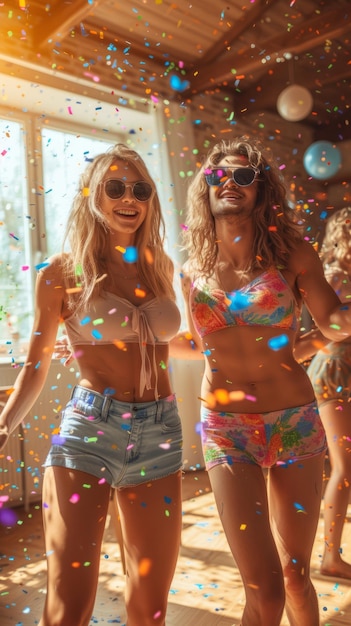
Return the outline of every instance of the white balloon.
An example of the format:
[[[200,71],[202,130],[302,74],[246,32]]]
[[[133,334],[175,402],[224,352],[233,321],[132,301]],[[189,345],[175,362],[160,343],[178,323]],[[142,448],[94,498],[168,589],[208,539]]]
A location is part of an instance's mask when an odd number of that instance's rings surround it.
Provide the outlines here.
[[[309,90],[302,86],[296,84],[292,84],[284,89],[279,95],[277,101],[277,109],[279,114],[285,119],[289,121],[299,121],[307,117],[311,111],[313,106],[313,99]]]

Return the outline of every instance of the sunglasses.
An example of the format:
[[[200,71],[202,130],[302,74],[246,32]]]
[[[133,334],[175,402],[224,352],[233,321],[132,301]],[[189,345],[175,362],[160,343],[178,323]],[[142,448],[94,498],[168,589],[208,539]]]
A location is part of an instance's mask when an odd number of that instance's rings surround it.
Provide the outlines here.
[[[151,197],[152,191],[152,186],[148,182],[144,181],[139,181],[132,183],[126,183],[120,179],[108,179],[102,182],[104,188],[105,194],[111,199],[115,200],[123,197],[126,191],[126,188],[129,187],[132,189],[132,192],[135,199],[141,202],[147,201]]]
[[[227,167],[222,167],[218,168],[206,168],[204,171],[206,181],[209,186],[222,186],[228,179],[232,178],[236,184],[241,187],[250,186],[254,182],[255,178],[259,172],[258,168],[248,167],[241,167],[234,169]]]

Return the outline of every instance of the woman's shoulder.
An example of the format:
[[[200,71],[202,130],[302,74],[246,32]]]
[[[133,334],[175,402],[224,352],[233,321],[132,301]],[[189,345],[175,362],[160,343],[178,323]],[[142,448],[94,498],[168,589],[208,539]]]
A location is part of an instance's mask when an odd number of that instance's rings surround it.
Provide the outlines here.
[[[289,259],[289,264],[291,268],[295,267],[297,269],[297,273],[299,273],[310,266],[315,264],[322,265],[317,251],[314,246],[310,241],[302,240],[297,243],[293,250],[290,254]]]
[[[53,281],[56,283],[59,281],[63,282],[65,277],[66,268],[69,263],[69,255],[66,253],[58,253],[48,258],[37,266],[38,277],[43,279]]]

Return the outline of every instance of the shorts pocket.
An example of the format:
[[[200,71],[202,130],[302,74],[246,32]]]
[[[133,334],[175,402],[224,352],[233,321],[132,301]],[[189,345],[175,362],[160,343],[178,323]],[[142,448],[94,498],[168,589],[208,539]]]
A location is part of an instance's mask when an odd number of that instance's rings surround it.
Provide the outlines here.
[[[162,423],[162,433],[172,433],[177,432],[181,433],[181,422],[179,414],[177,409],[174,405],[169,407],[168,407],[163,411],[162,416],[161,425]]]
[[[80,418],[84,421],[91,423],[98,423],[105,420],[104,419],[100,410],[81,400],[74,399],[69,401],[66,407],[62,413],[62,422],[68,419],[73,418]]]

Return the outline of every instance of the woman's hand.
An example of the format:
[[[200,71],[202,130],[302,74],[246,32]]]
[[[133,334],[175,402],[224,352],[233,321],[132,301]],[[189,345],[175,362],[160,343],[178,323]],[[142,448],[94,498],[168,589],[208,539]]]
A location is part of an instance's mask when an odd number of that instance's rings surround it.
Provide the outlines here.
[[[53,351],[52,358],[64,360],[64,366],[67,366],[73,361],[74,357],[67,335],[63,335],[58,337],[55,343],[54,349]]]
[[[9,433],[8,426],[6,425],[1,425],[0,428],[0,451],[5,446],[7,442],[9,437]]]

